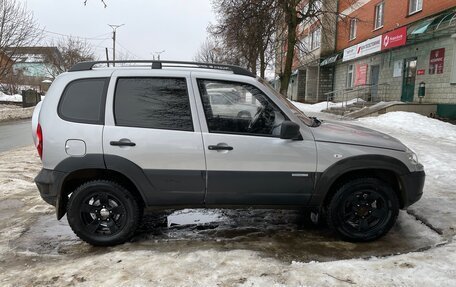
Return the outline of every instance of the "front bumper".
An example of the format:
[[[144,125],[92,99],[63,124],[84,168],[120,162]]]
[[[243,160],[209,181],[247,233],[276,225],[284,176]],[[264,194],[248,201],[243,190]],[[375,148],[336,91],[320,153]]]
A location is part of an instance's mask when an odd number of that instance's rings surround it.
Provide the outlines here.
[[[401,188],[402,196],[403,201],[402,208],[406,208],[416,202],[422,197],[425,179],[425,171],[416,171],[400,176],[401,184],[402,184]]]
[[[52,205],[55,206],[57,205],[58,197],[59,197],[63,180],[66,174],[62,172],[55,171],[46,169],[42,169],[39,174],[35,177],[34,181],[37,186],[41,196],[43,200]]]

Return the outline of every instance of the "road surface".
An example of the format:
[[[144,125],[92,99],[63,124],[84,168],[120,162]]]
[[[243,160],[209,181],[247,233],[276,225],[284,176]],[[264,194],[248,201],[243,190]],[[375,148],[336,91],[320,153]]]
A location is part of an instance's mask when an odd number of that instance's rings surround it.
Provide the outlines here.
[[[17,148],[33,144],[31,124],[31,120],[29,119],[27,120],[22,120],[10,122],[0,123],[0,153]]]

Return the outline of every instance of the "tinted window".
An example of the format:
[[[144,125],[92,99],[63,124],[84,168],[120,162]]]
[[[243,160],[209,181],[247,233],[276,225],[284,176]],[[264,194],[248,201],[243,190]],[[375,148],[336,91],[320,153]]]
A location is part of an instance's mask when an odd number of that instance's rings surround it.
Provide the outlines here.
[[[193,127],[189,99],[187,89],[186,80],[179,78],[120,78],[117,83],[114,108],[116,124],[122,126],[127,126],[148,128],[193,131]]]
[[[202,100],[208,126],[209,132],[220,133],[231,133],[251,135],[272,136],[279,136],[282,122],[287,118],[265,94],[255,87],[247,84],[209,80],[198,80],[198,84]],[[217,100],[224,97],[226,101]]]
[[[65,89],[59,104],[59,115],[64,119],[70,121],[97,124],[104,124],[104,112],[107,87],[109,82],[109,78],[93,78],[91,79],[84,79],[76,80],[68,84]]]

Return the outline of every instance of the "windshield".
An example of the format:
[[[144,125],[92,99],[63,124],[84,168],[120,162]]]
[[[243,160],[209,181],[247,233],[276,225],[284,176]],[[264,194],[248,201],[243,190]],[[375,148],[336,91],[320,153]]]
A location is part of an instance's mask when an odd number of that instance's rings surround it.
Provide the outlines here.
[[[263,79],[258,77],[257,79],[271,91],[274,95],[292,111],[303,123],[309,126],[314,126],[314,120],[306,115],[289,101],[287,98],[273,88],[267,81]]]

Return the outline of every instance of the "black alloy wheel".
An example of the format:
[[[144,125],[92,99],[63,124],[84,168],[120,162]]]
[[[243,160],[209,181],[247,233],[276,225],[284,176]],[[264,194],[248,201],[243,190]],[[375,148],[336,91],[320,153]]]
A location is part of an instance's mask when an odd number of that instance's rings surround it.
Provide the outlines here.
[[[93,245],[107,246],[119,244],[124,242],[131,238],[138,225],[141,213],[136,200],[126,189],[114,182],[102,180],[98,180],[85,183],[75,190],[71,196],[68,206],[67,215],[69,224],[75,233],[83,240]]]
[[[352,241],[369,241],[374,240],[382,236],[388,232],[394,224],[398,216],[399,206],[398,198],[390,186],[386,183],[374,178],[362,178],[350,181],[337,190],[328,207],[328,225],[345,239]]]

